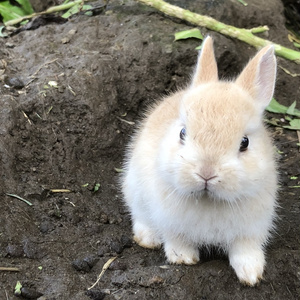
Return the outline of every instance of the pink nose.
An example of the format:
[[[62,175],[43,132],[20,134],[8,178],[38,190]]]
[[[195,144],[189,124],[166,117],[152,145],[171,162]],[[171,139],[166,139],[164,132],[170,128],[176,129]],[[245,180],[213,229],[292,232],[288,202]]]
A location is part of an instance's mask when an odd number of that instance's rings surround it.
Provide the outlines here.
[[[213,179],[217,177],[216,175],[205,175],[207,176],[203,175],[202,175],[198,173],[197,175],[205,181],[205,183],[204,190],[208,190],[208,182]]]
[[[200,174],[196,174],[200,177],[207,183],[208,181],[217,177],[216,175],[212,176],[208,177],[210,176],[203,176]]]

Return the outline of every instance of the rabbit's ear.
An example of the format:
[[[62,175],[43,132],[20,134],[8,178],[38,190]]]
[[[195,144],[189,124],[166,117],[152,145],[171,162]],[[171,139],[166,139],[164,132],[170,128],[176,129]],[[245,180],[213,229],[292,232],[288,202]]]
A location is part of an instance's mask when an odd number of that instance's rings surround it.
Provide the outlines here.
[[[218,72],[217,65],[214,54],[213,45],[213,39],[209,36],[207,37],[206,37],[202,44],[202,48],[199,54],[196,68],[192,81],[192,87],[195,87],[201,84],[206,82],[217,81],[218,79]]]
[[[263,110],[267,107],[271,100],[273,95],[275,85],[276,71],[276,59],[274,53],[274,46],[266,46],[258,52],[254,58],[248,63],[236,81],[237,84],[250,93],[250,94],[259,104]]]

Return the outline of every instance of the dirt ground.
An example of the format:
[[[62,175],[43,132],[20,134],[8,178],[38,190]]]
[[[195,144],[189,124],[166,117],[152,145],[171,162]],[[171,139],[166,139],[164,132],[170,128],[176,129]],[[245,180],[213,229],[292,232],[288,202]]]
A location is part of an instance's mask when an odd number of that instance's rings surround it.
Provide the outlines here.
[[[37,298],[45,300],[63,299],[202,299],[296,299],[300,292],[300,217],[300,189],[292,186],[300,186],[300,158],[297,132],[270,127],[280,154],[279,169],[281,176],[277,230],[267,249],[267,264],[263,280],[260,285],[252,288],[240,285],[226,258],[215,253],[201,252],[201,262],[194,266],[176,266],[167,264],[162,250],[146,250],[132,242],[130,218],[124,207],[118,184],[119,173],[115,169],[121,168],[125,146],[145,107],[157,98],[185,85],[196,61],[198,40],[174,42],[174,32],[192,28],[188,24],[165,16],[134,1],[113,1],[104,10],[93,16],[77,15],[64,24],[51,23],[33,30],[24,31],[9,38],[0,40],[0,69],[2,73],[0,85],[0,267],[17,267],[19,272],[0,271],[0,299],[18,299],[12,294],[18,280],[23,286],[23,299]],[[249,0],[246,7],[234,0],[202,1],[174,1],[169,2],[200,13],[204,13],[232,25],[249,28],[268,24],[270,31],[262,36],[292,48],[288,40],[282,3],[278,0]],[[234,77],[257,50],[247,45],[213,32],[208,32],[215,38],[215,49],[221,76]],[[281,104],[288,105],[297,100],[300,107],[300,79],[284,72],[281,67],[299,75],[299,65],[280,58],[275,96]],[[117,257],[94,288],[88,290],[96,280],[106,262],[113,257]],[[31,202],[32,206],[6,194],[15,194]],[[68,189],[72,192],[51,192],[52,189]],[[92,5],[102,5],[100,0]],[[274,115],[266,114],[269,119]],[[203,28],[203,34],[209,33]]]

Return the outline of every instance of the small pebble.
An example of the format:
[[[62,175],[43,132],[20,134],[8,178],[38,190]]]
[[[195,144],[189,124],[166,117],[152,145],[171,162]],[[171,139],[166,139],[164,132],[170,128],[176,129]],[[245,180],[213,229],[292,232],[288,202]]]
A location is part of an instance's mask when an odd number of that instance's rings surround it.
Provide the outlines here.
[[[108,222],[108,216],[106,214],[102,213],[100,216],[100,223],[105,224],[109,223]]]
[[[132,239],[127,236],[123,235],[121,237],[121,244],[122,244],[124,248],[128,248],[132,247],[133,244]]]
[[[12,257],[23,257],[24,255],[24,253],[23,246],[19,244],[9,244],[6,249],[7,253],[8,254]]]
[[[122,253],[122,252],[124,248],[120,241],[116,240],[113,240],[110,244],[110,249],[114,252],[116,252],[118,254]]]
[[[85,261],[81,259],[77,259],[72,262],[72,266],[78,271],[89,272],[91,268],[88,263],[88,262]]]
[[[5,81],[5,82],[7,85],[16,89],[21,89],[25,86],[24,82],[20,79],[16,77],[7,78],[9,77],[7,77]]]
[[[16,46],[13,44],[14,43],[8,42],[4,45],[7,45],[5,46],[9,48],[13,48]]]
[[[99,258],[95,256],[89,256],[87,257],[86,257],[82,260],[84,261],[88,264],[91,269],[99,260]]]

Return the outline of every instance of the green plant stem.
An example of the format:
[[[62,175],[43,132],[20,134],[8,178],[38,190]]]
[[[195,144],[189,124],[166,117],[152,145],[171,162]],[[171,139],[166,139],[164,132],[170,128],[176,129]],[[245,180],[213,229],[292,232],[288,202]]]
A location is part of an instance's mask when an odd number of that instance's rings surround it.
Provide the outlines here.
[[[253,46],[258,49],[264,46],[269,45],[273,45],[277,55],[284,58],[295,62],[299,64],[300,62],[300,52],[282,46],[274,43],[268,40],[258,37],[253,34],[254,33],[262,32],[264,26],[251,29],[238,28],[230,25],[225,24],[214,19],[208,16],[200,15],[192,12],[170,4],[162,0],[136,0],[142,3],[152,7],[166,14],[166,15],[174,17],[187,21],[192,24],[199,26],[205,27],[209,29],[230,37],[235,38]]]
[[[33,204],[27,200],[17,195],[13,194],[11,194],[7,193],[6,195],[11,197],[16,198],[24,202],[30,206],[34,205]]]
[[[34,13],[33,14],[22,17],[5,22],[5,26],[12,26],[20,23],[26,20],[31,19],[37,16],[54,13],[57,12],[66,10],[80,3],[86,2],[83,0],[74,0],[76,1],[69,2],[65,4],[60,5],[51,7],[46,10],[42,12]]]

